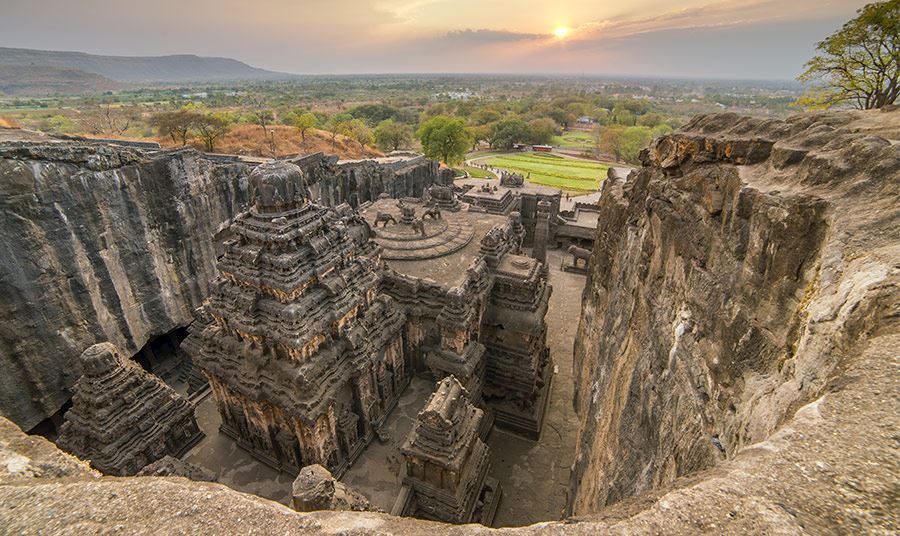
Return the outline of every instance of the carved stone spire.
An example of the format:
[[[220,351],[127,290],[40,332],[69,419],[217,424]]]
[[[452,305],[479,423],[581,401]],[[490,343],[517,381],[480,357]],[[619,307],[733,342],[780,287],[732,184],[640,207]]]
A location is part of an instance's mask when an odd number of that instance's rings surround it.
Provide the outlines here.
[[[195,421],[193,406],[160,380],[129,359],[124,359],[113,344],[105,342],[88,347],[81,355],[83,374],[75,384],[72,408],[66,413],[57,443],[63,448],[89,461],[94,467],[106,473],[120,476],[136,474],[143,467],[167,455],[178,457],[203,436]]]

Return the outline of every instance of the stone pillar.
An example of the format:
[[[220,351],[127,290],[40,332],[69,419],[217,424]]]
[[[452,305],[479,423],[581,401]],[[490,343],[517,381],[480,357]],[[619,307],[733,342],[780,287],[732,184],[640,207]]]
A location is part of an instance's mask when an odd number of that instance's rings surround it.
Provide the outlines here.
[[[537,203],[536,219],[534,235],[532,257],[542,263],[546,263],[546,252],[549,235],[549,222],[550,202],[543,200]]]

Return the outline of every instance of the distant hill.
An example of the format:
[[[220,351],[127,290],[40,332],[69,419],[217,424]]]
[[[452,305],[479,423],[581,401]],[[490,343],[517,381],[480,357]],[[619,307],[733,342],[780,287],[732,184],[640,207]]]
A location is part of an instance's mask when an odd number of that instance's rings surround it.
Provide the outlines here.
[[[32,65],[24,66],[0,64],[0,94],[15,95],[35,95],[58,94],[91,93],[122,89],[125,85],[96,74],[74,69],[66,69],[53,67]]]
[[[171,83],[204,82],[238,80],[267,80],[292,78],[292,75],[256,68],[234,59],[185,55],[135,57],[94,55],[80,52],[48,51],[0,47],[0,65],[49,67],[59,69],[82,71],[104,77],[112,81],[123,83]]]

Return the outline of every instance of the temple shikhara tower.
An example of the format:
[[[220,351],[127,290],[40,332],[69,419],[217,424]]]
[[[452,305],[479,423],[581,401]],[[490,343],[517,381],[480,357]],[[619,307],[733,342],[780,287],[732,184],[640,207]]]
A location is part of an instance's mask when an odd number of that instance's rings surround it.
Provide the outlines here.
[[[81,354],[82,375],[76,383],[72,407],[66,414],[57,442],[64,449],[90,461],[92,466],[105,473],[119,476],[134,475],[145,466],[168,455],[178,457],[203,437],[195,419],[193,406],[155,376],[145,371],[133,361],[123,357],[113,343],[96,343]]]
[[[548,402],[552,375],[552,363],[546,342],[547,328],[545,321],[551,289],[547,281],[546,265],[534,259],[518,255],[508,254],[494,267],[494,281],[482,321],[481,340],[486,349],[487,363],[484,397],[494,412],[498,423],[511,430],[534,439],[540,438],[544,413]]]
[[[490,464],[488,448],[477,433],[485,413],[471,404],[468,393],[455,377],[447,376],[437,386],[417,420],[401,450],[406,460],[405,495],[404,515],[455,523],[479,522],[490,526],[501,494],[497,481],[487,476]]]
[[[235,220],[218,265],[220,276],[214,283],[209,300],[183,347],[208,377],[222,420],[222,430],[267,463],[294,473],[306,465],[320,464],[339,477],[366,446],[405,388],[411,373],[404,351],[405,314],[392,298],[380,293],[379,247],[370,240],[371,227],[346,205],[326,209],[310,202],[302,171],[292,163],[278,162],[260,166],[249,176],[255,204]]]

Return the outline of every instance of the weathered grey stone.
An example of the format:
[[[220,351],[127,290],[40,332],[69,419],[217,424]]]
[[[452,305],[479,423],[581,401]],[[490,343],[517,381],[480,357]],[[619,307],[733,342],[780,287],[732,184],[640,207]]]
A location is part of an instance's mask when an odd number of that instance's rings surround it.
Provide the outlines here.
[[[582,424],[571,483],[572,512],[583,515],[632,495],[668,484],[679,477],[722,464],[750,445],[765,440],[802,406],[821,397],[842,375],[842,369],[864,343],[866,334],[885,327],[896,299],[900,174],[900,146],[845,127],[852,114],[806,114],[783,121],[752,119],[727,114],[697,117],[678,133],[657,139],[642,156],[644,166],[625,179],[607,179],[600,199],[600,220],[575,348],[576,404]]]
[[[145,371],[128,358],[124,358],[111,343],[98,343],[85,350],[81,357],[83,374],[75,384],[72,409],[67,410],[57,443],[64,449],[90,461],[93,466],[107,474],[120,475],[134,475],[143,467],[167,455],[179,456],[201,439],[202,434],[195,419],[193,406],[155,376]]]
[[[215,275],[216,236],[250,203],[247,178],[251,168],[238,157],[209,156],[190,149],[155,151],[85,142],[0,142],[0,296],[0,365],[0,412],[28,430],[59,410],[71,395],[71,388],[80,373],[76,357],[91,344],[105,340],[115,344],[125,355],[133,355],[152,338],[190,324]],[[306,170],[309,188],[333,207],[357,198],[359,202],[375,199],[379,192],[418,197],[432,184],[452,184],[452,178],[437,163],[415,155],[338,163],[336,158],[320,154],[298,159]]]
[[[292,490],[292,505],[295,510],[302,512],[309,512],[321,510],[361,511],[378,511],[377,507],[373,508],[366,497],[334,478],[328,470],[320,465],[314,464],[302,468],[293,483]]]
[[[186,478],[193,481],[216,482],[217,476],[202,468],[169,455],[167,455],[151,463],[142,468],[135,476],[153,476],[157,477],[176,476]]]
[[[192,311],[200,305],[213,278],[216,253],[210,237],[248,201],[244,163],[216,163],[191,150],[156,153],[103,145],[72,143],[40,144],[0,143],[0,296],[0,364],[0,411],[27,429],[56,412],[71,397],[71,388],[80,374],[77,357],[90,345],[106,339],[130,357],[151,338],[192,322]]]

